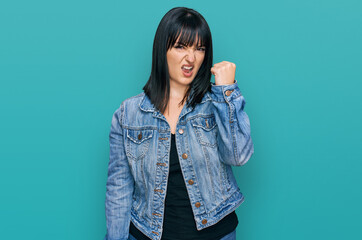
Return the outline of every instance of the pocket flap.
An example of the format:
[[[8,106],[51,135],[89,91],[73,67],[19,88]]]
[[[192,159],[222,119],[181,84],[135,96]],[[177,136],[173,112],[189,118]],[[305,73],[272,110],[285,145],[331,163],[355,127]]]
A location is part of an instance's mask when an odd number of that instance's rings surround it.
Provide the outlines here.
[[[194,127],[198,127],[203,129],[207,131],[209,131],[213,129],[216,125],[215,117],[213,116],[209,117],[198,117],[192,120],[192,124]]]
[[[141,130],[127,129],[127,137],[135,143],[139,144],[148,139],[152,138],[153,132],[153,130]]]

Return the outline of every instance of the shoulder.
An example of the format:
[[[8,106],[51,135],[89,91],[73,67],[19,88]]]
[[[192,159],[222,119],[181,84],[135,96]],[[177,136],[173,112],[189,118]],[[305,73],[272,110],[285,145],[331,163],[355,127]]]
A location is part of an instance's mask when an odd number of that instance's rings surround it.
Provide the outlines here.
[[[140,105],[140,104],[144,98],[145,97],[145,93],[143,92],[128,98],[122,101],[117,111],[123,111],[125,107],[126,108],[133,107],[133,108]]]
[[[138,109],[143,100],[145,96],[145,93],[143,92],[128,98],[122,101],[119,107],[115,110],[114,114],[118,116],[119,119],[122,119],[124,115],[124,112],[131,110],[135,111],[134,110]]]
[[[124,105],[131,104],[140,103],[144,97],[145,95],[145,93],[143,92],[141,93],[140,93],[134,96],[128,98],[122,101],[121,106]]]

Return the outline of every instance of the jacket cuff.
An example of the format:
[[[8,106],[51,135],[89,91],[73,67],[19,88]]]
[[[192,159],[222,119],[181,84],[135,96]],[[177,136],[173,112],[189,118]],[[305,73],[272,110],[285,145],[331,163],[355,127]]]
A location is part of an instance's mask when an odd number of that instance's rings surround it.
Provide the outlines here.
[[[233,84],[225,85],[215,85],[215,83],[212,83],[211,86],[211,91],[213,100],[219,102],[229,102],[236,98],[240,97],[242,95],[237,83],[237,80],[235,80]]]

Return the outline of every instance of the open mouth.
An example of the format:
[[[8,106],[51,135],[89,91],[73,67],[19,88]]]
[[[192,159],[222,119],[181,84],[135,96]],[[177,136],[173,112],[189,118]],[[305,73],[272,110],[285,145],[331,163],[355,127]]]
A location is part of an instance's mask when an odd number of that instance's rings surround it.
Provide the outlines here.
[[[181,68],[183,72],[187,73],[191,73],[194,67],[193,66],[189,66],[183,65]]]

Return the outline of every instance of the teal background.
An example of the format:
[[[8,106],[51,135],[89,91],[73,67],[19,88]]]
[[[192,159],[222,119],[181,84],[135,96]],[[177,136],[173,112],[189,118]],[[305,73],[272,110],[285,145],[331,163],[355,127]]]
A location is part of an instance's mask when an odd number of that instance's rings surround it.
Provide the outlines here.
[[[112,115],[123,100],[140,92],[150,73],[153,38],[159,22],[164,14],[174,6],[185,6],[194,8],[204,15],[213,33],[215,63],[225,60],[237,63],[236,78],[247,102],[245,110],[250,117],[255,153],[245,166],[233,169],[246,200],[238,209],[239,225],[237,229],[238,240],[291,239],[362,239],[362,186],[362,126],[361,96],[362,84],[362,2],[355,0],[329,0],[187,1],[113,1],[75,0],[51,1],[39,0],[29,1],[20,0],[0,2],[0,239],[88,239],[102,239],[106,232],[104,206],[108,158],[108,136]]]

